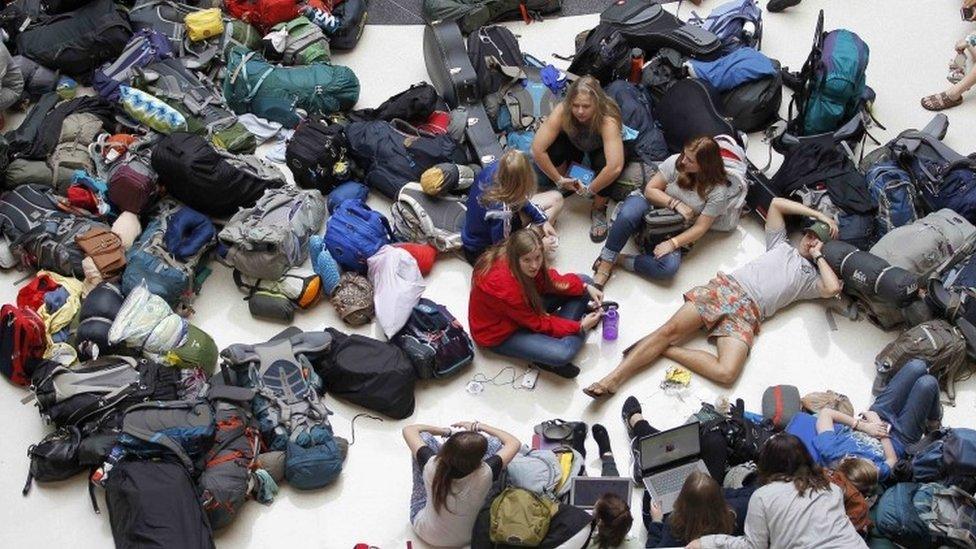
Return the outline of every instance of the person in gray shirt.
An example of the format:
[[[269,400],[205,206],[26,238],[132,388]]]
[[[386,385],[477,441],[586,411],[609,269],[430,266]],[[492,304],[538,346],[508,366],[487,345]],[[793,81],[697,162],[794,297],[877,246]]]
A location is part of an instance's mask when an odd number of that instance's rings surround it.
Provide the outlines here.
[[[839,487],[828,480],[821,469],[813,460],[802,441],[792,434],[780,433],[771,438],[764,444],[757,461],[760,482],[763,486],[754,492],[749,502],[743,536],[717,535],[704,536],[687,544],[686,549],[783,549],[796,548],[843,549],[867,548],[866,542],[859,535],[845,512],[843,493]]]
[[[720,272],[706,285],[697,287],[684,294],[685,302],[665,324],[624,351],[624,357],[618,366],[599,381],[588,386],[582,391],[594,399],[614,394],[626,380],[649,366],[660,356],[674,360],[694,372],[726,387],[737,381],[761,322],[780,309],[798,300],[833,297],[841,291],[841,282],[820,254],[823,242],[837,235],[837,226],[832,218],[799,203],[782,198],[774,198],[768,210],[766,224],[766,253],[728,274]],[[817,221],[806,229],[798,246],[792,246],[786,238],[785,216],[807,216]],[[709,329],[709,338],[716,343],[717,354],[681,347],[681,343],[701,328]]]

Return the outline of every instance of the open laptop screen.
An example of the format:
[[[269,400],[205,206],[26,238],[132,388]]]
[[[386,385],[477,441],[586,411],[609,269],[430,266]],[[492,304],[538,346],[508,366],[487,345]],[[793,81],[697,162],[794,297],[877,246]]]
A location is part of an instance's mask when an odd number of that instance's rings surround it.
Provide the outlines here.
[[[622,477],[578,477],[572,479],[570,504],[587,510],[592,509],[597,501],[605,494],[610,493],[618,496],[629,505],[632,491],[630,479]]]
[[[654,470],[669,464],[682,461],[700,454],[699,423],[695,422],[687,424],[643,438],[639,441],[640,465],[642,471]]]

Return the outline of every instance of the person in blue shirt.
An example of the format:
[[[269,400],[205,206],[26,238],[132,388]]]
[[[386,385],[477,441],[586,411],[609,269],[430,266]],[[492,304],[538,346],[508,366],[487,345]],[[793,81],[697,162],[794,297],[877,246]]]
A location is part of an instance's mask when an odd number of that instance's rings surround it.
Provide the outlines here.
[[[555,249],[556,233],[553,224],[563,204],[563,196],[557,191],[537,192],[536,175],[530,158],[515,149],[506,152],[496,161],[480,172],[471,187],[467,200],[467,209],[464,226],[461,234],[464,254],[467,261],[473,265],[477,259],[487,248],[504,240],[512,233],[527,225],[537,227],[542,233],[548,250]]]
[[[887,479],[899,458],[904,457],[906,447],[919,441],[926,431],[938,428],[942,413],[937,379],[929,373],[925,362],[915,359],[905,364],[893,377],[868,411],[856,418],[835,410],[825,409],[819,411],[813,447],[819,452],[821,465],[832,466],[852,457],[874,464],[878,471],[878,480],[882,482]],[[836,423],[848,427],[837,431],[834,427]]]

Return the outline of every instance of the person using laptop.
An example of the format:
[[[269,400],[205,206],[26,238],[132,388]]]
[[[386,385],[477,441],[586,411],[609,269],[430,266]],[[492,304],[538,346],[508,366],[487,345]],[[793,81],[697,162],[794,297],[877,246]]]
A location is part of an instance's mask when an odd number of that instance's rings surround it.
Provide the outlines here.
[[[450,429],[420,424],[409,425],[403,428],[402,434],[414,458],[414,484],[410,506],[410,520],[416,534],[427,543],[440,547],[460,547],[470,544],[474,524],[494,481],[515,456],[521,446],[519,440],[503,430],[476,421],[455,423]],[[439,445],[433,436],[448,437]]]
[[[590,544],[597,548],[616,547],[622,545],[633,523],[629,502],[629,493],[632,489],[629,480],[625,484],[627,493],[626,500],[619,495],[612,493],[605,493],[593,504],[594,534]],[[602,424],[593,424],[592,429],[592,435],[598,446],[601,462],[601,478],[621,478],[612,451],[607,430]],[[577,477],[577,479],[584,479],[587,477]]]
[[[668,279],[674,276],[680,266],[683,253],[709,230],[715,221],[729,209],[728,182],[726,176],[722,151],[717,141],[710,137],[699,137],[688,142],[681,153],[670,157],[659,164],[658,169],[647,184],[643,194],[633,193],[623,201],[610,228],[608,238],[593,267],[595,284],[600,288],[607,283],[615,265],[650,279]],[[674,210],[685,218],[687,229],[673,237],[658,243],[638,255],[621,254],[622,250],[629,239],[642,230],[646,213],[651,207]]]
[[[626,192],[616,192],[626,187],[616,182],[624,167],[625,156],[622,132],[623,126],[621,110],[615,101],[605,93],[597,79],[591,76],[582,76],[570,85],[565,99],[555,107],[537,131],[531,146],[532,156],[540,171],[561,189],[592,196],[590,239],[597,244],[607,239],[607,204],[610,197],[620,200]],[[582,163],[585,157],[589,157],[590,167],[595,174],[588,186],[582,186],[579,180],[568,175],[571,163]]]
[[[553,248],[557,234],[553,225],[562,208],[564,199],[559,191],[553,190],[539,193],[532,161],[527,155],[513,149],[508,151],[478,174],[470,189],[466,203],[465,221],[461,234],[463,255],[472,266],[486,249],[503,241],[512,233],[524,227],[532,227],[541,233],[548,244],[547,251]]]
[[[643,522],[648,533],[646,548],[683,546],[690,541],[707,534],[741,534],[750,497],[757,487],[751,486],[735,489],[723,489],[709,474],[695,470],[687,477],[674,503],[673,509],[667,517],[661,503],[653,499],[649,491],[645,488],[642,505]],[[632,446],[638,451],[641,438],[659,433],[642,415],[642,408],[636,397],[630,395],[625,401],[621,412],[625,426],[632,437]]]
[[[794,201],[779,197],[773,199],[767,213],[765,235],[767,251],[757,258],[727,274],[720,272],[707,285],[695,287],[684,295],[685,302],[666,323],[624,351],[624,358],[617,367],[599,381],[582,390],[593,399],[613,395],[624,382],[649,366],[660,356],[676,361],[690,370],[721,385],[728,386],[738,379],[761,322],[795,301],[833,297],[841,291],[841,282],[821,254],[822,244],[837,235],[837,225],[831,217]],[[785,223],[785,216],[808,216],[818,221],[807,227],[798,245],[794,246],[788,241]],[[681,347],[682,343],[701,328],[709,329],[709,338],[715,340],[717,354]]]
[[[830,482],[820,467],[814,461],[803,442],[795,436],[787,433],[778,433],[766,441],[758,455],[757,464],[760,487],[753,494],[748,506],[743,536],[734,536],[721,534],[707,535],[690,542],[686,547],[690,549],[753,549],[757,548],[780,549],[794,548],[841,549],[867,548],[865,541],[856,531],[845,511],[843,493],[838,486]]]

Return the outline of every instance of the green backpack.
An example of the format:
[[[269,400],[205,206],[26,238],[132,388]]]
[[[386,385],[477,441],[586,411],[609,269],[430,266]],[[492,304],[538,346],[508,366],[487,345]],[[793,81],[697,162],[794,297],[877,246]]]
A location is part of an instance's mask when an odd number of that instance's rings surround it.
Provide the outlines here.
[[[542,543],[549,529],[551,518],[558,508],[558,504],[530,491],[519,488],[506,488],[491,502],[489,536],[492,542],[518,546],[535,547]]]
[[[307,65],[318,62],[329,62],[331,57],[329,43],[321,29],[304,16],[299,16],[293,20],[275,25],[265,40],[272,42],[272,49],[281,55],[281,62],[286,65]],[[283,37],[283,43],[275,43]]]

